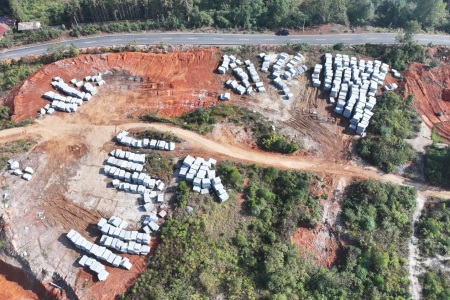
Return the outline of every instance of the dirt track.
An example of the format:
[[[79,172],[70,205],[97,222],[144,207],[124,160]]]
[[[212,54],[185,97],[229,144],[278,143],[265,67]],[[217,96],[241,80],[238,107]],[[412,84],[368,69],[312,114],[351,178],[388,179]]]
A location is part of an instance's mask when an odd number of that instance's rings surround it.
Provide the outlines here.
[[[110,136],[104,136],[105,132],[109,132],[113,133],[116,129],[123,129],[152,127],[158,130],[169,131],[192,144],[192,146],[212,155],[218,155],[222,157],[249,163],[257,163],[264,166],[274,166],[289,169],[294,169],[324,173],[328,173],[346,176],[364,178],[373,178],[385,182],[390,182],[395,184],[408,185],[413,186],[427,195],[445,198],[450,198],[450,191],[441,190],[418,182],[414,182],[400,176],[392,174],[384,174],[375,168],[369,167],[359,167],[351,162],[345,163],[335,163],[321,160],[316,158],[304,157],[296,157],[263,152],[256,150],[252,150],[229,144],[219,143],[209,138],[190,131],[166,124],[155,124],[129,123],[118,126],[108,125],[87,125],[59,123],[56,118],[50,118],[39,124],[33,125],[26,128],[16,128],[5,130],[0,132],[0,143],[18,139],[20,137],[26,136],[31,137],[38,137],[45,141],[60,136],[70,136],[88,130],[93,134],[97,131],[99,137],[103,137],[105,142],[111,138]]]
[[[372,167],[360,166],[339,154],[348,154],[350,139],[339,132],[342,128],[335,123],[320,124],[304,115],[294,114],[291,119],[280,118],[280,109],[269,110],[273,119],[282,120],[297,132],[317,137],[323,154],[304,156],[300,154],[291,156],[263,152],[252,146],[251,139],[239,128],[234,131],[219,130],[208,137],[166,124],[153,124],[137,123],[131,119],[151,109],[167,115],[179,114],[212,101],[217,102],[214,93],[223,89],[221,82],[210,70],[214,68],[218,59],[216,52],[211,50],[195,54],[170,54],[161,56],[132,54],[100,56],[96,55],[87,55],[46,66],[31,77],[18,92],[14,102],[14,119],[19,120],[33,116],[36,110],[47,102],[38,97],[46,90],[52,75],[65,76],[66,81],[73,77],[80,78],[87,74],[114,69],[116,77],[111,77],[98,95],[75,114],[57,114],[45,117],[32,126],[0,131],[0,143],[27,137],[36,139],[39,143],[22,160],[36,169],[35,178],[29,183],[10,175],[10,193],[15,196],[11,203],[13,233],[15,231],[18,249],[33,254],[28,258],[37,270],[44,266],[52,271],[56,270],[66,276],[67,282],[73,282],[73,262],[78,254],[68,250],[64,239],[58,237],[71,228],[91,233],[87,226],[95,223],[99,216],[110,216],[115,212],[128,214],[135,209],[136,200],[129,195],[122,197],[113,189],[105,189],[106,179],[99,172],[104,159],[114,146],[110,139],[120,130],[152,127],[158,130],[170,131],[186,141],[176,151],[177,156],[192,155],[211,156],[220,160],[226,159],[275,167],[309,171],[341,178],[374,178],[381,181],[413,186],[426,194],[450,199],[450,191],[443,191],[396,175],[384,174]],[[113,270],[107,284],[87,281],[91,276],[85,272],[80,272],[77,291],[84,295],[83,299],[112,299],[133,283],[136,277],[145,267],[144,257],[134,263],[138,268],[131,272]],[[306,97],[296,108],[316,109],[326,117],[326,107],[317,107],[317,103],[309,103],[310,98],[317,102],[316,94]],[[154,90],[151,82],[168,82],[171,77],[174,88],[169,88],[170,95],[159,95],[160,90]],[[214,92],[200,100],[197,91],[202,89]],[[144,82],[129,81],[129,73],[144,78]],[[38,241],[33,241],[34,228],[40,233],[45,232]],[[262,107],[266,104],[276,103],[269,97],[266,102],[252,102]],[[45,211],[45,219],[36,218],[35,213],[40,210]],[[334,257],[324,257],[324,265],[332,265]],[[321,230],[321,235],[326,239],[328,230]],[[49,267],[47,257],[54,257]],[[86,282],[92,285],[84,292]],[[140,219],[133,215],[130,219],[135,221]],[[189,70],[193,76],[184,76]],[[243,104],[249,106],[248,98]],[[234,135],[241,133],[240,139]],[[326,101],[318,102],[324,106]],[[180,60],[180,64],[172,64]]]

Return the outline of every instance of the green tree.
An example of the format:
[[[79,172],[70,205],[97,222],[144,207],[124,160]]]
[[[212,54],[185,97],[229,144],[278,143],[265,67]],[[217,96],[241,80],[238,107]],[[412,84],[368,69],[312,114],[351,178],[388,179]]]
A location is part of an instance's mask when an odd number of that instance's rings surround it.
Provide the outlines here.
[[[190,189],[188,185],[185,181],[181,181],[178,185],[177,192],[177,202],[180,207],[182,207],[186,205],[187,204],[190,192]]]
[[[3,121],[9,120],[9,107],[1,105],[0,106],[0,122],[5,122]]]
[[[370,24],[374,20],[375,12],[375,8],[374,3],[370,0],[349,0],[348,6],[347,11],[348,9],[348,16],[349,22],[353,25],[363,25]]]
[[[425,28],[434,28],[437,26],[442,24],[448,14],[446,7],[446,3],[441,0],[421,0],[417,1],[417,5],[414,14],[416,20],[420,22]]]

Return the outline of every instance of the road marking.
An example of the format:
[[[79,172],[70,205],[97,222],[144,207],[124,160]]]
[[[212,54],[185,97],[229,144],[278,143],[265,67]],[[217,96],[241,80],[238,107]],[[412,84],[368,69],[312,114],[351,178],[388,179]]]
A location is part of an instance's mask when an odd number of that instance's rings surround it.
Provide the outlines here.
[[[169,38],[165,37],[167,38],[162,38],[162,40],[172,40],[174,38]]]
[[[267,41],[274,41],[276,39],[264,39]]]
[[[376,40],[380,38],[378,38],[367,38],[367,40]]]
[[[213,40],[224,40],[224,38],[213,38]]]
[[[250,39],[240,39],[238,40],[244,41],[248,41]]]
[[[343,38],[340,40],[351,40],[351,38]]]
[[[117,41],[122,41],[122,39],[111,39],[111,41],[114,41],[112,42]]]
[[[321,41],[325,41],[327,39],[316,39],[314,40]]]
[[[197,40],[199,38],[186,38],[189,40]]]
[[[146,40],[148,38],[136,38],[136,40]]]
[[[84,44],[90,44],[95,43],[95,41],[85,41]]]
[[[28,51],[32,53],[36,52],[40,52],[42,50],[40,49],[36,49],[34,50]]]

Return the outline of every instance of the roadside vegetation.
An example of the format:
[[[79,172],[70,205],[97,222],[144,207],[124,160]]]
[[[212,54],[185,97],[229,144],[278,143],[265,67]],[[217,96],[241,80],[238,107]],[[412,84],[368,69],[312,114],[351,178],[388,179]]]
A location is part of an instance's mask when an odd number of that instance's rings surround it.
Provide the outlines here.
[[[35,72],[44,65],[66,58],[78,56],[79,52],[78,49],[72,45],[68,46],[62,45],[53,45],[48,48],[47,54],[36,58],[22,58],[18,60],[13,59],[9,62],[0,61],[0,94],[9,91],[20,83],[30,75]]]
[[[31,150],[31,149],[36,143],[36,141],[32,139],[22,140],[23,139],[15,141],[6,143],[0,146],[0,170],[3,170],[7,165],[7,161],[14,155],[27,152]]]
[[[290,142],[283,136],[277,133],[272,123],[267,120],[262,114],[252,111],[246,108],[228,105],[217,105],[203,109],[199,108],[185,114],[179,118],[167,118],[159,116],[157,112],[149,112],[145,115],[141,116],[141,120],[149,122],[160,122],[169,123],[194,131],[204,134],[210,133],[213,129],[215,124],[225,122],[229,122],[240,126],[244,126],[246,130],[251,131],[255,141],[260,148],[267,151],[283,153],[287,154],[292,153],[298,150],[298,146]]]
[[[316,177],[309,173],[222,162],[217,169],[231,195],[231,199],[221,205],[208,196],[189,192],[189,186],[182,181],[178,189],[177,202],[190,206],[195,210],[190,214],[182,207],[174,211],[173,217],[163,226],[161,233],[161,243],[150,261],[149,268],[121,299],[214,299],[224,294],[229,299],[409,299],[406,254],[410,231],[412,211],[415,203],[415,189],[390,185],[371,180],[353,183],[347,190],[344,199],[344,220],[343,229],[347,238],[343,250],[344,256],[335,267],[327,268],[315,265],[307,252],[300,255],[298,249],[291,243],[290,238],[298,226],[314,226],[321,218],[318,200],[313,198],[308,191],[308,186]],[[235,200],[242,197],[243,203]]]
[[[413,62],[425,62],[426,58],[425,51],[426,48],[413,40],[411,34],[404,34],[401,38],[400,44],[394,45],[371,44],[367,43],[363,45],[356,45],[352,46],[351,51],[369,57],[380,60],[388,64],[393,68],[400,71],[407,69],[408,65]]]
[[[83,24],[91,22],[105,23],[124,20],[150,20],[158,27],[171,29],[194,28],[209,26],[223,28],[235,28],[254,29],[288,27],[298,27],[332,23],[353,26],[371,25],[381,27],[400,28],[408,26],[408,22],[416,22],[419,27],[425,29],[441,28],[446,29],[447,23],[448,8],[442,1],[430,0],[417,1],[413,0],[398,1],[384,0],[347,0],[343,1],[323,0],[282,0],[275,3],[267,0],[260,0],[249,3],[242,3],[229,0],[219,3],[204,0],[181,2],[169,2],[160,0],[140,1],[75,0],[67,2],[58,0],[49,4],[44,0],[1,0],[2,11],[22,21],[32,21],[39,20],[45,25],[72,25]]]
[[[413,96],[409,95],[405,100],[396,94],[391,92],[383,95],[377,98],[377,104],[374,109],[375,113],[368,128],[366,137],[359,140],[357,147],[357,151],[359,155],[370,163],[378,167],[386,172],[390,172],[394,171],[396,167],[414,159],[416,155],[413,149],[404,139],[414,138],[414,134],[420,130],[420,120],[412,105],[413,100]]]
[[[141,1],[77,0],[67,1],[59,0],[50,2],[43,0],[0,0],[0,12],[21,21],[40,21],[44,27],[57,26],[32,33],[9,33],[6,39],[0,41],[0,47],[36,42],[41,42],[56,38],[64,34],[62,28],[70,28],[69,34],[73,36],[90,35],[102,32],[108,33],[119,32],[133,32],[147,30],[166,30],[212,27],[217,29],[234,30],[238,29],[251,30],[277,29],[283,27],[302,29],[305,27],[324,24],[339,24],[351,27],[360,26],[374,26],[378,28],[411,28],[427,30],[438,30],[450,32],[450,23],[448,17],[449,7],[441,0],[406,0],[402,1],[382,0],[342,0],[338,1],[328,0],[282,0],[275,2],[267,0],[260,0],[251,2],[238,2],[229,0],[219,3],[204,0],[179,2],[157,0]]]
[[[450,255],[450,200],[432,199],[425,204],[425,209],[419,220],[418,227],[418,235],[420,243],[420,250],[423,255],[427,257],[434,257],[437,255],[445,256]]]

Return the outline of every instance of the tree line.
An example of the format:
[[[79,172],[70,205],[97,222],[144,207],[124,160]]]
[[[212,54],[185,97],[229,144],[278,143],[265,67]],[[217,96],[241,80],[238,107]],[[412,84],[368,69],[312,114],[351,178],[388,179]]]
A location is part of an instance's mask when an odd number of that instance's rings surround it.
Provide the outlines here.
[[[224,28],[258,29],[283,27],[298,28],[305,26],[334,23],[352,26],[361,26],[368,25],[397,28],[408,26],[411,21],[425,29],[450,29],[448,18],[449,8],[445,0],[261,0],[225,0],[221,1],[203,0],[85,0],[53,1],[50,5],[44,0],[0,0],[0,10],[11,15],[21,21],[40,21],[47,25],[59,25],[63,23],[75,26],[82,23],[119,21],[124,20],[151,20],[155,22],[157,27],[163,27],[171,29],[194,28],[209,26]]]

